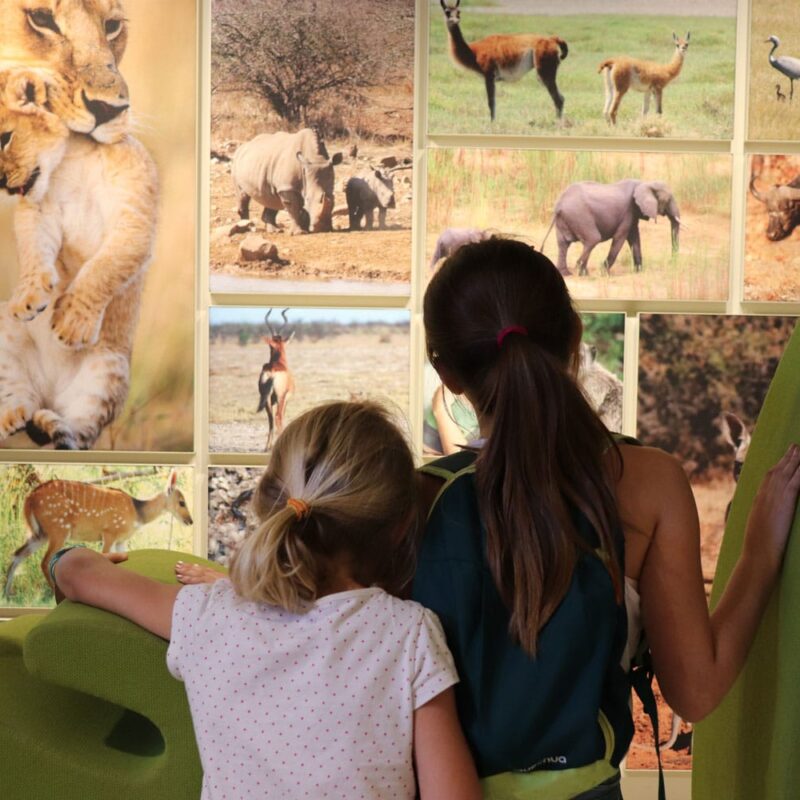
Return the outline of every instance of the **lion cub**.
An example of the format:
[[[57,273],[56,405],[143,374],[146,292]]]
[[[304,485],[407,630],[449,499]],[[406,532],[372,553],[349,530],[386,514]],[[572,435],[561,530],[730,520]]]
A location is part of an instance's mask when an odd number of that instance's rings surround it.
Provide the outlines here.
[[[0,72],[0,188],[20,197],[14,221],[20,276],[10,300],[0,307],[0,441],[24,428],[37,443],[53,442],[58,449],[89,448],[124,406],[129,386],[131,354],[145,270],[152,256],[156,224],[158,193],[156,167],[144,147],[129,135],[112,144],[101,144],[86,136],[70,133],[65,122],[72,112],[63,80],[52,73],[28,69],[10,69]]]

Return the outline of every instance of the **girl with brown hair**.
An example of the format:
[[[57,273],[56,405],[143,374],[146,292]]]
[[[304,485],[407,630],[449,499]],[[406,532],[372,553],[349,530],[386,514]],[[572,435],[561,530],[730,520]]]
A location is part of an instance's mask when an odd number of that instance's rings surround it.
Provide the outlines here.
[[[462,681],[455,690],[459,713],[487,798],[620,798],[618,766],[631,740],[629,662],[644,629],[665,701],[687,721],[703,718],[720,702],[740,671],[780,568],[800,485],[800,450],[794,445],[766,478],[750,514],[744,552],[719,605],[709,617],[701,573],[697,509],[679,462],[660,450],[616,441],[597,417],[576,382],[582,327],[561,274],[546,257],[520,242],[495,239],[462,247],[446,261],[427,287],[424,303],[424,322],[429,359],[450,391],[465,395],[477,411],[483,443],[423,467],[423,504],[428,514],[411,595],[440,617]]]

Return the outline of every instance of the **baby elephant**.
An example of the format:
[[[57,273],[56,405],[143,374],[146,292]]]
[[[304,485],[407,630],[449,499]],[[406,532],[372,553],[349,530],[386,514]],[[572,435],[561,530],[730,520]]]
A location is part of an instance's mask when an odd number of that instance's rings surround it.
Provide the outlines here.
[[[384,173],[377,169],[367,168],[358,173],[347,181],[345,189],[349,218],[349,231],[358,230],[361,226],[361,219],[365,218],[366,229],[373,229],[374,211],[378,208],[379,228],[386,229],[386,213],[387,209],[396,207],[395,200],[393,178],[388,173]]]
[[[571,274],[567,266],[567,250],[572,243],[580,241],[584,248],[577,261],[578,275],[588,275],[587,264],[592,251],[599,243],[611,239],[612,243],[603,267],[608,274],[626,240],[631,248],[636,273],[642,269],[642,260],[639,227],[639,220],[654,219],[660,215],[669,217],[671,224],[673,255],[678,252],[680,220],[678,205],[668,186],[662,182],[646,182],[627,178],[610,185],[587,181],[571,184],[556,201],[554,216],[542,245],[555,223],[559,250],[558,267],[563,276]]]
[[[450,256],[464,245],[483,241],[489,239],[491,235],[489,231],[476,228],[446,228],[438,237],[429,267],[429,273],[433,271],[439,261]]]

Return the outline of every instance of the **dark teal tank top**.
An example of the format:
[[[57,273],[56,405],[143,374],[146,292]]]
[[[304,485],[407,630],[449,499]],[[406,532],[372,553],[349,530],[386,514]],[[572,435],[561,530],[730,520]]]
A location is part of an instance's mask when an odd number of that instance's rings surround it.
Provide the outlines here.
[[[476,453],[463,451],[428,464],[421,470],[445,480],[428,516],[411,597],[436,612],[442,622],[461,680],[455,688],[459,716],[481,777],[497,776],[497,792],[486,791],[488,796],[525,796],[525,785],[538,797],[569,797],[594,786],[614,774],[631,741],[633,730],[630,708],[630,680],[620,664],[626,642],[627,624],[624,604],[617,604],[595,531],[580,512],[572,513],[576,529],[592,549],[579,557],[568,592],[539,635],[536,658],[532,658],[508,636],[510,615],[496,588],[485,557],[485,533],[478,510],[474,478]],[[624,539],[620,530],[614,557],[624,564]]]

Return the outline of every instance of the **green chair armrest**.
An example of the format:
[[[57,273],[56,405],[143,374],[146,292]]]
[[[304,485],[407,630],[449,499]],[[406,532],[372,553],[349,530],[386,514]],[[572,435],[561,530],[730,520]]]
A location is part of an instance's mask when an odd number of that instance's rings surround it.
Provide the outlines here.
[[[166,735],[176,717],[184,718],[187,711],[183,686],[170,675],[166,666],[167,642],[117,615],[78,603],[64,601],[28,632],[24,642],[23,656],[27,671],[41,680],[98,697],[134,711],[153,721]],[[128,561],[119,566],[167,583],[175,583],[174,564],[177,559],[215,566],[210,562],[192,555],[156,550],[132,551]]]
[[[24,642],[29,632],[47,616],[46,612],[27,614],[0,624],[0,656],[7,655],[22,654]]]

